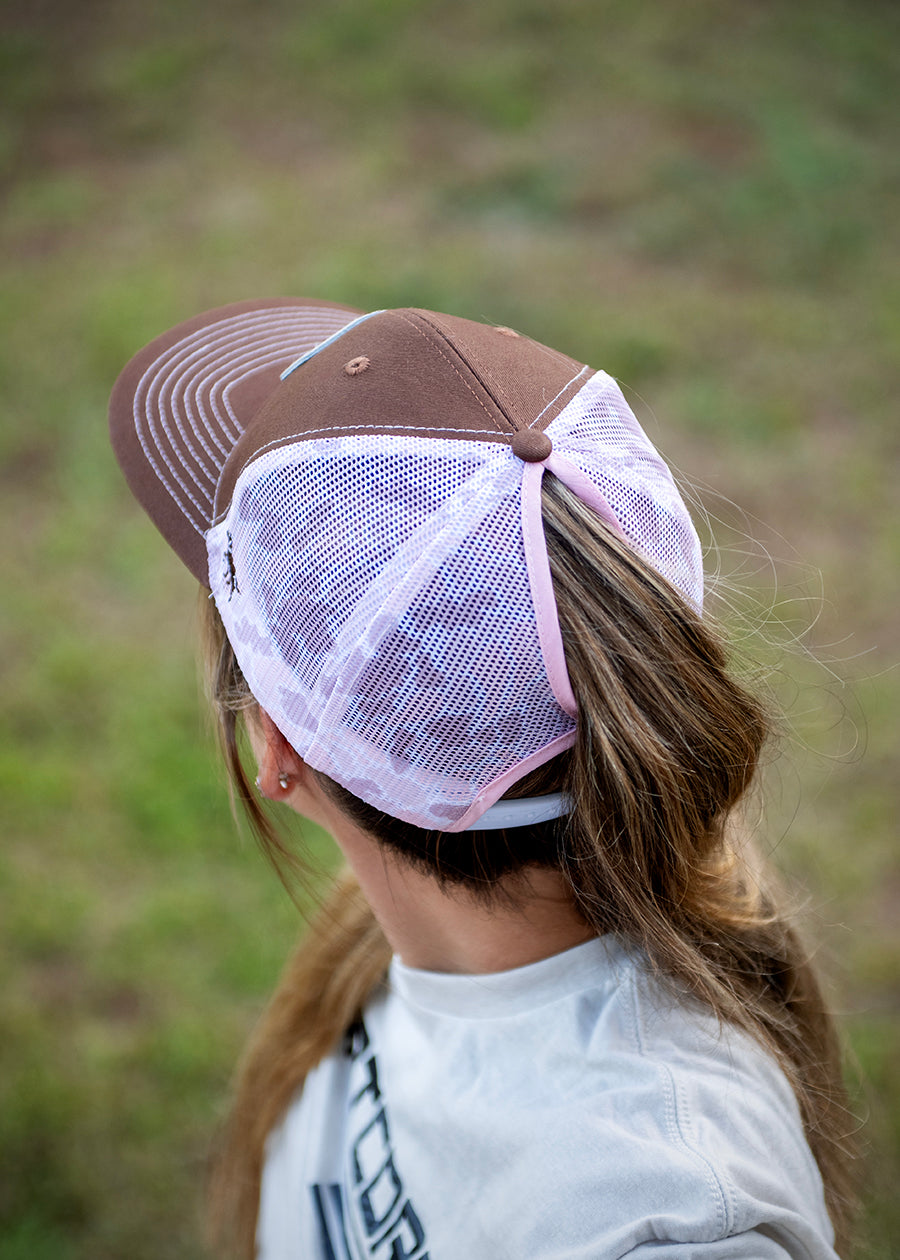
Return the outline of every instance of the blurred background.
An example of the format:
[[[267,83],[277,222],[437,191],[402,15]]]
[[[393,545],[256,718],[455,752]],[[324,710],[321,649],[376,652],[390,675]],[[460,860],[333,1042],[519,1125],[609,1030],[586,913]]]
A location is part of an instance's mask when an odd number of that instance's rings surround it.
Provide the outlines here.
[[[900,1255],[900,951],[896,716],[900,694],[898,451],[900,8],[873,0],[552,0],[257,0],[49,3],[2,5],[0,448],[0,671],[0,1260],[185,1260],[203,1255],[198,1222],[206,1156],[238,1052],[301,926],[301,917],[232,819],[195,679],[195,586],[131,500],[107,447],[105,405],[118,370],[148,339],[201,309],[245,297],[299,293],[369,308],[416,304],[515,327],[618,376],[653,439],[693,484],[711,565],[752,593],[723,602],[748,669],[765,668],[790,714],[781,756],[770,764],[768,843],[798,891],[848,1039],[848,1073],[868,1153],[859,1258]],[[323,872],[334,859],[323,836],[301,837]]]

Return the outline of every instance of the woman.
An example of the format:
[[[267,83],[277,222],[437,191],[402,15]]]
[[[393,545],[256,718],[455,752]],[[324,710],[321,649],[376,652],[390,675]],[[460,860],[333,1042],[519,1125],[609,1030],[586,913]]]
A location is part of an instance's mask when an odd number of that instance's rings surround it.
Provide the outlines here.
[[[114,447],[135,494],[205,589],[213,689],[232,777],[266,850],[278,865],[290,860],[256,793],[327,827],[348,864],[287,972],[245,1057],[213,1193],[220,1246],[263,1257],[651,1257],[655,1260],[832,1257],[848,1236],[848,1162],[838,1046],[811,967],[736,821],[768,733],[765,709],[729,672],[725,647],[705,619],[699,542],[675,483],[610,378],[511,331],[420,310],[361,313],[331,304],[293,299],[221,307],[158,337],[124,369],[110,403]],[[243,720],[259,772],[253,789],[237,752],[237,722]]]

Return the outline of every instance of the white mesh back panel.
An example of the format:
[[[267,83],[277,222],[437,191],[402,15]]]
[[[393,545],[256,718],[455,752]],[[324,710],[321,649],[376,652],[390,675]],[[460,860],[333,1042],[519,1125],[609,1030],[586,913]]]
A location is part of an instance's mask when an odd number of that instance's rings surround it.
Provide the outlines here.
[[[505,444],[412,437],[354,436],[297,442],[262,454],[241,473],[226,518],[207,535],[212,590],[250,688],[303,759],[370,803],[419,826],[445,828],[455,825],[486,785],[556,740],[572,741],[575,725],[552,695],[538,637],[522,538],[521,462]],[[598,373],[547,430],[555,448],[598,484],[629,538],[663,544],[663,556],[652,561],[670,579],[691,569],[683,529],[675,525],[677,490],[610,379]],[[642,495],[622,489],[617,477],[649,481],[661,510],[651,510]]]
[[[598,371],[547,429],[556,450],[572,461],[597,487],[610,505],[621,529],[636,550],[700,611],[703,601],[702,557],[699,540],[684,503],[668,469],[642,429],[613,378]]]

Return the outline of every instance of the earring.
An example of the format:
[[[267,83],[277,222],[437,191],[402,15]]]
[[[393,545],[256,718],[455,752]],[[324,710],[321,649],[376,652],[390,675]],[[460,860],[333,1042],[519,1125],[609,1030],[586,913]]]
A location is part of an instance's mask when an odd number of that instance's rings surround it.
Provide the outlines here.
[[[278,777],[279,785],[282,791],[288,791],[289,781],[287,774],[281,772]]]
[[[255,787],[257,791],[261,791],[260,778],[258,774],[255,779]]]

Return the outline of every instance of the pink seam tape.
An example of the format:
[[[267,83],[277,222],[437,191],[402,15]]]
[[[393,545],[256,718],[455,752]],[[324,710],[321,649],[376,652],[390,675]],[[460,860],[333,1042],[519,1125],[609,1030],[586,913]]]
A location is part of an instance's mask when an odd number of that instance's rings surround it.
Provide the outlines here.
[[[550,685],[561,708],[573,718],[577,717],[577,705],[569,680],[558,619],[558,614],[547,555],[541,510],[541,484],[544,468],[543,463],[525,463],[522,484],[522,519],[524,547],[540,643]]]

